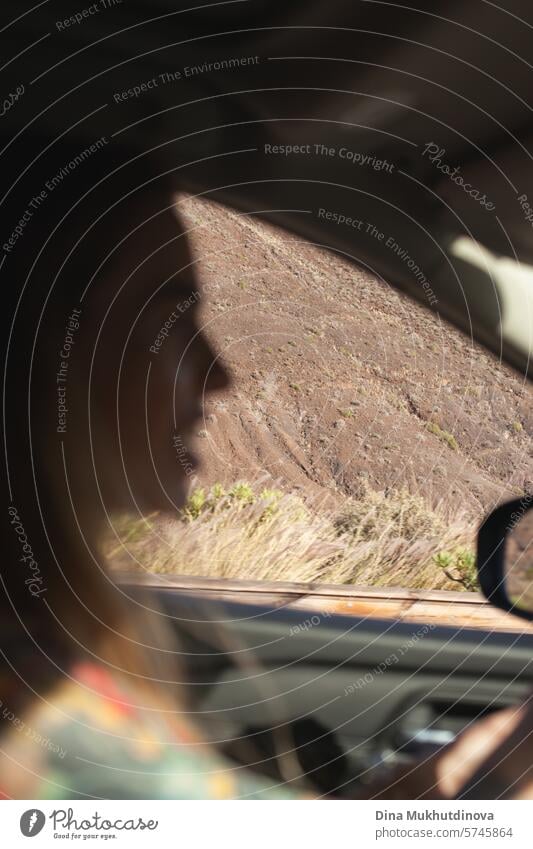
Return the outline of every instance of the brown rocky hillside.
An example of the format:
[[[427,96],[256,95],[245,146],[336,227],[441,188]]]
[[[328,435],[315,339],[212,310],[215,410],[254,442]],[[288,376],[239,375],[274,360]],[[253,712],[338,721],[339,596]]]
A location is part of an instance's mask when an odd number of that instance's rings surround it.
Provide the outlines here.
[[[346,496],[356,496],[365,479],[374,490],[390,490],[405,486],[433,501],[442,500],[477,516],[506,495],[531,488],[533,479],[533,408],[530,391],[518,377],[489,354],[366,271],[359,270],[341,258],[246,215],[241,215],[207,201],[184,197],[178,203],[188,228],[205,296],[202,318],[208,334],[221,352],[235,380],[232,389],[207,404],[197,447],[203,461],[198,480],[206,484],[273,478],[286,490],[339,507]]]

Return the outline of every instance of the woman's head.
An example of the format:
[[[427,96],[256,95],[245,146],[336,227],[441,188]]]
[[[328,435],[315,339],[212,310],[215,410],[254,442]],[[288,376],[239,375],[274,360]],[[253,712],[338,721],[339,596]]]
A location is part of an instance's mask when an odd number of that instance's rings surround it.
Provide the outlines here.
[[[20,303],[12,326],[7,359],[8,412],[6,431],[12,503],[39,572],[41,593],[29,592],[18,531],[8,515],[8,548],[3,573],[2,619],[13,624],[12,635],[43,656],[43,640],[70,658],[89,649],[98,655],[105,644],[129,648],[132,633],[121,603],[106,574],[98,538],[117,512],[174,511],[183,504],[193,459],[189,445],[200,419],[205,395],[226,385],[226,372],[201,331],[199,288],[186,238],[177,218],[170,189],[138,171],[94,185],[94,175],[76,183],[33,222],[24,244],[6,265]]]

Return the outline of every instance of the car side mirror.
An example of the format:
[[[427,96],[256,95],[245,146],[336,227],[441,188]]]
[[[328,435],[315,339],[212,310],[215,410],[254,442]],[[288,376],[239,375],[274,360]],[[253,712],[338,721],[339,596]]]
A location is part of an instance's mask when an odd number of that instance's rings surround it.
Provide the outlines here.
[[[533,493],[499,506],[484,521],[478,533],[477,564],[479,583],[484,594],[491,603],[500,608],[529,620],[533,620]]]

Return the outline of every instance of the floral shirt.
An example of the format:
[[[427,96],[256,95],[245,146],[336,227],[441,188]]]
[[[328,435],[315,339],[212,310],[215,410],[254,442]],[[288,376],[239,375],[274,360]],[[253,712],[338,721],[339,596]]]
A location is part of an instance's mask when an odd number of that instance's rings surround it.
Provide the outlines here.
[[[272,779],[262,778],[226,760],[201,740],[199,734],[180,716],[167,719],[161,711],[139,709],[106,671],[96,665],[82,664],[75,669],[71,680],[63,684],[54,695],[53,703],[40,701],[24,719],[12,715],[5,706],[1,707],[3,735],[0,741],[0,798],[84,799],[89,798],[118,799],[146,798],[163,799],[250,799],[297,798],[298,793]]]

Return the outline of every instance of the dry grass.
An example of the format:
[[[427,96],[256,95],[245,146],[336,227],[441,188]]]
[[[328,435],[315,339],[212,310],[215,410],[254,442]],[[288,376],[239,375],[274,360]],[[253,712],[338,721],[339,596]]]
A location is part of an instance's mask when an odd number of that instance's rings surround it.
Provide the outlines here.
[[[420,496],[401,490],[385,494],[366,489],[358,499],[349,501],[341,515],[316,514],[295,496],[272,490],[257,491],[242,482],[226,492],[219,484],[207,492],[196,489],[179,518],[173,520],[156,516],[138,520],[122,516],[114,526],[115,536],[105,546],[113,568],[130,571],[134,569],[158,573],[257,580],[331,583],[435,589],[474,589],[473,527],[464,516],[450,516],[441,504],[431,508]]]

